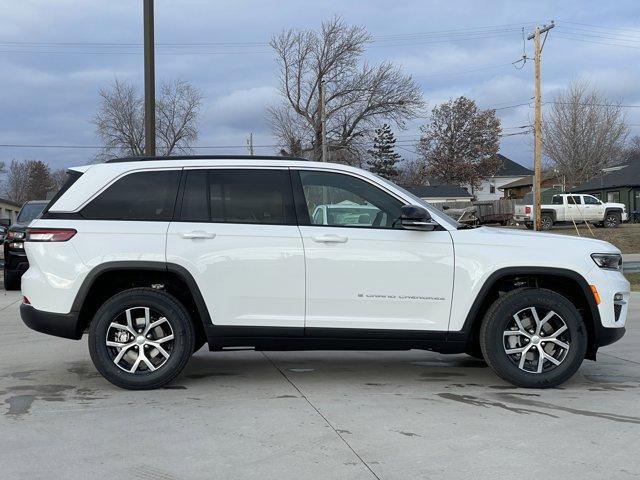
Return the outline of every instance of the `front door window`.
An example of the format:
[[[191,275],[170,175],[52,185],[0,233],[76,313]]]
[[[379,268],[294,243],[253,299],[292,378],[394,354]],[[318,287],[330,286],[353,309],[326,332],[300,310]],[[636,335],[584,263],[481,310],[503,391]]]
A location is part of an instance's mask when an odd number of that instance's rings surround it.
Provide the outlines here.
[[[304,195],[304,205],[309,218],[309,225],[321,225],[337,227],[376,228],[385,229],[400,228],[398,220],[402,203],[382,190],[361,179],[347,175],[329,172],[301,171],[300,178]],[[301,224],[307,224],[305,219],[301,219]]]

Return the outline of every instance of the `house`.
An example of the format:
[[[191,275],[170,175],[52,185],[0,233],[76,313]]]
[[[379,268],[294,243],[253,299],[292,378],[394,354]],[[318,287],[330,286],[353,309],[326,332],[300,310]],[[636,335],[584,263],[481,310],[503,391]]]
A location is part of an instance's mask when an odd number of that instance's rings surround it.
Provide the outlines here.
[[[9,219],[11,224],[15,223],[17,215],[20,211],[21,205],[8,199],[0,198],[0,219]]]
[[[500,188],[506,185],[522,178],[533,174],[533,171],[515,162],[500,154],[496,155],[502,161],[502,165],[492,177],[484,179],[479,187],[469,189],[478,201],[490,201],[497,200],[503,197],[503,193]]]
[[[572,189],[571,192],[590,194],[606,202],[617,202],[625,204],[628,212],[640,212],[640,161],[633,161],[628,163],[614,166],[603,169],[601,175]]]
[[[503,191],[503,197],[510,199],[522,199],[528,193],[532,192],[533,188],[533,175],[529,175],[498,188]],[[541,179],[541,188],[550,188],[555,186],[560,188],[562,191],[562,183],[555,172],[547,172],[542,174]]]
[[[430,203],[436,205],[446,203],[467,203],[471,206],[472,196],[465,188],[459,186],[443,184],[437,184],[439,185],[419,186],[404,186],[404,188],[413,194]]]

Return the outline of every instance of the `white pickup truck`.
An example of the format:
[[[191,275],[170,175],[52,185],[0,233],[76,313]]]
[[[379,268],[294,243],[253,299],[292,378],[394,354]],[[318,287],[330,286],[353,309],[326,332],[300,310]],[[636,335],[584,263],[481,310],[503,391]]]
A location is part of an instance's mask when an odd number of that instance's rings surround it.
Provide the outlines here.
[[[555,223],[574,222],[578,223],[589,222],[608,228],[617,228],[621,222],[628,220],[625,204],[619,203],[609,203],[603,202],[591,195],[577,194],[561,194],[552,196],[552,204],[541,204],[541,215],[540,222],[542,230],[550,230]],[[534,210],[533,205],[516,205],[514,218],[517,223],[524,223],[528,229],[533,229],[533,216]]]

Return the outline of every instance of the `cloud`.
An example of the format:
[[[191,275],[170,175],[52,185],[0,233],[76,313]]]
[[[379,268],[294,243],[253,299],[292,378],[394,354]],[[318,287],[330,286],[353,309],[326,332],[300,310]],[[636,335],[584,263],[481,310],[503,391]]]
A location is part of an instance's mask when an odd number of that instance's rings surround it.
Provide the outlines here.
[[[247,132],[254,130],[264,130],[266,124],[265,117],[267,107],[276,104],[281,98],[278,90],[271,86],[262,86],[248,89],[235,90],[228,94],[216,98],[203,115],[203,121],[208,129],[210,127],[225,126]]]

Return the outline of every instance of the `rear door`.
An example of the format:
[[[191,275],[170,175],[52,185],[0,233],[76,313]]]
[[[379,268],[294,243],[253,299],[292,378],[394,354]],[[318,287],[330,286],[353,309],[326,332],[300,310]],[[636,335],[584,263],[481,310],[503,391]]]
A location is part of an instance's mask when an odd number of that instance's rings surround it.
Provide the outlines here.
[[[566,197],[567,201],[566,210],[566,220],[571,221],[580,221],[584,219],[584,214],[582,202],[580,195],[570,195]]]
[[[185,170],[184,188],[176,218],[169,227],[167,239],[167,262],[179,265],[187,269],[197,282],[214,325],[220,326],[300,327],[300,335],[304,326],[304,305],[305,299],[304,260],[302,240],[296,223],[289,172],[287,168],[211,168]]]

